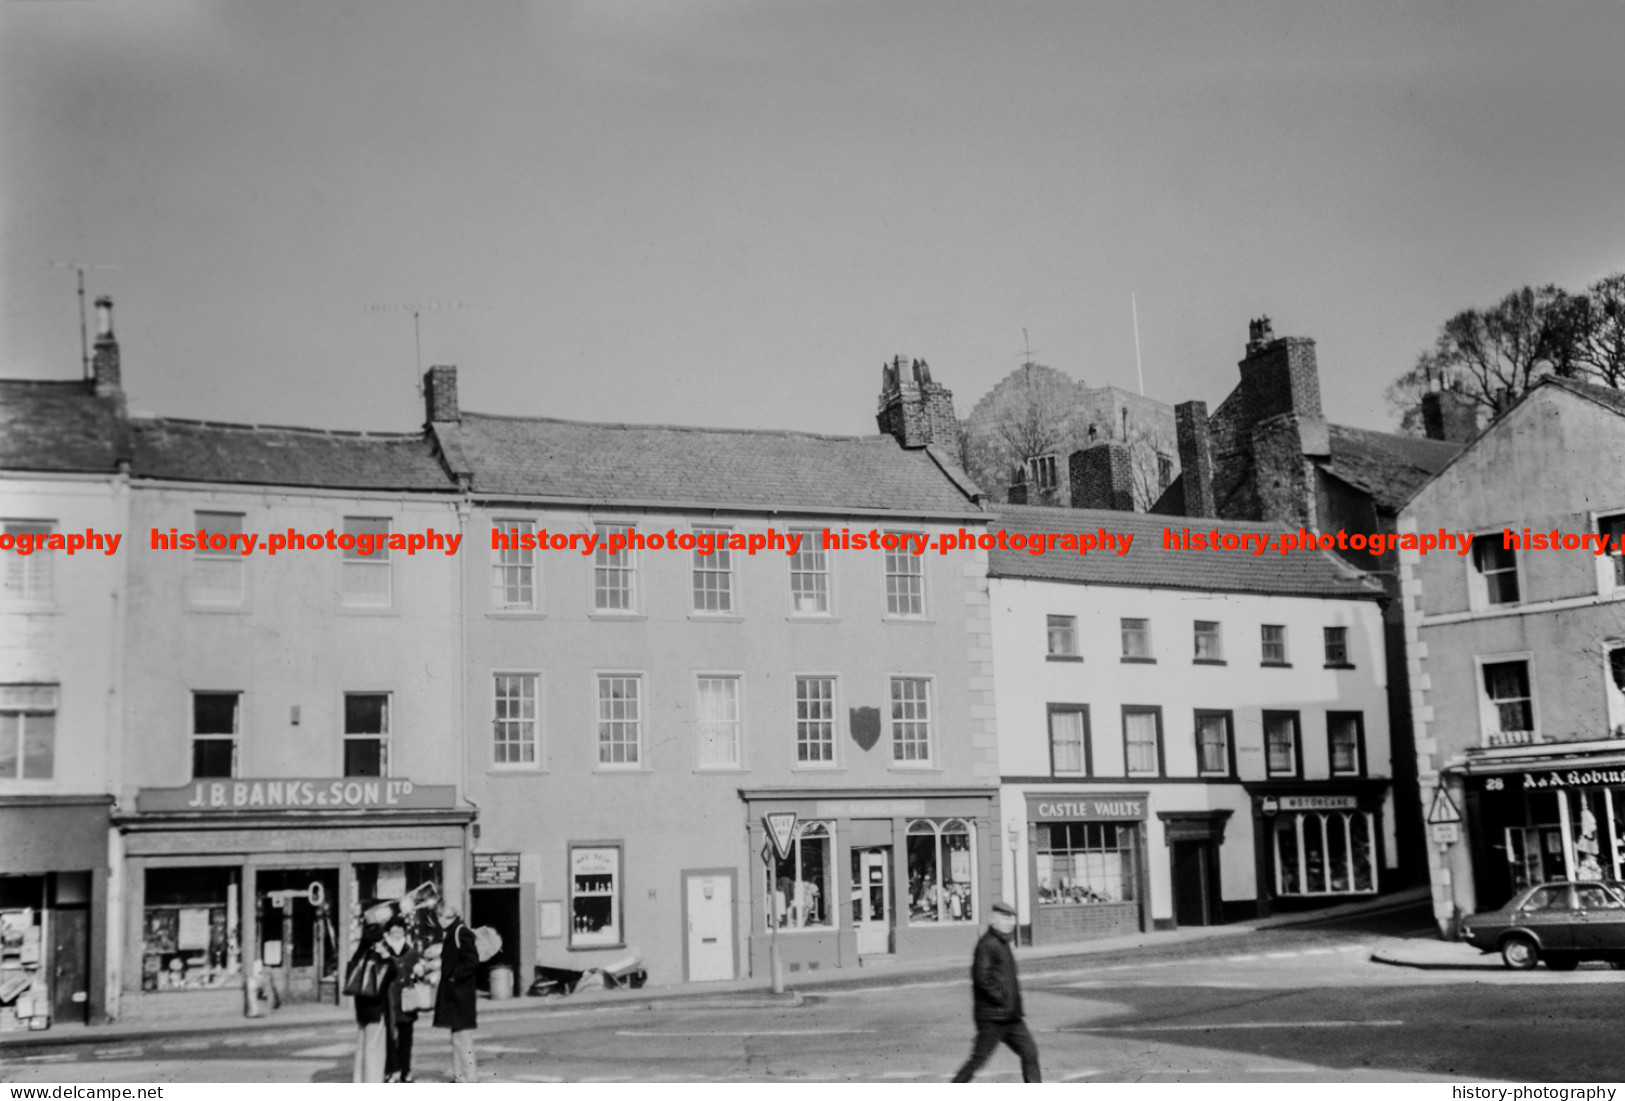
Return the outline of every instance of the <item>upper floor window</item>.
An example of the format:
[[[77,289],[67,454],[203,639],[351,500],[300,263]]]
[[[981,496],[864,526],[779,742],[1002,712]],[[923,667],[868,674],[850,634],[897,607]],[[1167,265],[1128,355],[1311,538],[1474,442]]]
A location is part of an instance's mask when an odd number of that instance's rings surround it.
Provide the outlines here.
[[[696,683],[696,729],[698,744],[698,764],[700,768],[738,768],[741,763],[741,733],[740,678],[733,676],[700,676]]]
[[[790,561],[792,609],[798,615],[827,615],[830,611],[830,586],[828,556],[820,544],[820,534],[813,530],[800,530],[792,533],[801,537],[797,549]]]
[[[1609,728],[1615,737],[1625,737],[1625,643],[1616,642],[1605,646],[1605,675],[1608,720]]]
[[[900,617],[923,617],[925,613],[923,559],[911,553],[908,542],[905,538],[899,548],[885,551],[887,614]],[[886,533],[893,536],[902,533]]]
[[[1344,667],[1349,665],[1348,628],[1343,626],[1323,628],[1324,639],[1325,665],[1329,667]]]
[[[54,774],[56,715],[58,707],[58,686],[54,684],[0,684],[0,780],[50,780]]]
[[[1223,661],[1221,626],[1217,621],[1194,621],[1194,660],[1199,661]]]
[[[1087,705],[1064,706],[1051,704],[1048,715],[1052,773],[1056,775],[1087,775],[1090,770],[1089,717]]]
[[[926,678],[893,677],[890,682],[891,722],[894,763],[917,764],[928,764],[932,761],[930,683]]]
[[[1031,483],[1041,491],[1054,490],[1058,483],[1058,466],[1057,455],[1046,455],[1031,459],[1030,464],[1032,472]]]
[[[1231,734],[1232,718],[1230,711],[1199,711],[1195,713],[1198,771],[1201,776],[1223,776],[1232,774],[1231,754],[1232,740]]]
[[[798,676],[795,681],[797,763],[802,766],[834,764],[835,730],[834,677]]]
[[[1485,745],[1500,746],[1530,744],[1534,742],[1535,722],[1528,660],[1522,658],[1482,662],[1482,680]]]
[[[1363,732],[1363,715],[1359,712],[1329,712],[1327,716],[1330,772],[1333,777],[1361,776],[1364,772]]]
[[[17,549],[23,543],[33,548],[41,536],[48,536],[54,532],[54,523],[50,521],[6,520],[3,525],[7,544],[4,577],[4,595],[9,602],[48,603],[53,599],[53,554],[49,551],[32,549],[26,554]]]
[[[244,532],[245,515],[240,512],[194,511],[194,525],[200,536],[193,560],[191,599],[196,604],[229,605],[241,604],[245,596],[246,559],[239,551],[237,536]]]
[[[598,675],[598,757],[600,768],[637,768],[641,762],[641,676],[636,674]]]
[[[1155,776],[1161,774],[1161,708],[1124,706],[1123,714],[1126,774],[1130,776]]]
[[[343,604],[348,607],[388,608],[392,602],[392,584],[391,565],[387,543],[392,521],[386,517],[345,516],[343,520],[344,534],[352,544],[343,551]]]
[[[695,526],[693,532],[697,541],[692,563],[693,611],[701,613],[726,614],[735,611],[731,552],[727,545],[731,529],[723,527],[707,527]]]
[[[515,519],[497,519],[492,526],[497,535],[503,538],[506,544],[492,549],[492,609],[499,611],[533,611],[536,607],[536,550],[524,546],[525,537],[534,538],[535,526],[534,521]]]
[[[389,775],[390,699],[388,693],[347,693],[344,698],[344,775],[348,777],[380,777]]]
[[[1604,554],[1610,572],[1613,591],[1625,591],[1625,546],[1625,512],[1598,518],[1598,533],[1603,538],[1605,547]]]
[[[1300,772],[1301,751],[1299,716],[1298,712],[1264,711],[1263,717],[1266,757],[1266,771],[1269,776],[1298,776]]]
[[[1516,550],[1504,547],[1500,534],[1487,533],[1474,539],[1472,546],[1472,558],[1474,567],[1476,604],[1484,606],[1516,603],[1520,600]]]
[[[631,524],[595,524],[597,539],[594,555],[594,608],[600,611],[631,612],[636,610],[636,551],[629,545],[611,554],[607,544],[612,535],[620,535],[626,543],[634,528]]]
[[[1121,628],[1122,658],[1130,660],[1151,660],[1151,652],[1149,620],[1141,618],[1124,618],[1120,620]]]
[[[493,763],[499,767],[532,767],[539,762],[538,712],[537,707],[539,677],[535,674],[515,674],[497,673],[494,678]]]
[[[194,692],[192,698],[192,774],[194,778],[229,778],[237,775],[237,745],[241,727],[241,694],[237,692]]]
[[[1047,654],[1052,657],[1076,657],[1077,653],[1076,616],[1047,615]]]
[[[1286,632],[1285,625],[1261,625],[1261,660],[1264,665],[1287,665]]]

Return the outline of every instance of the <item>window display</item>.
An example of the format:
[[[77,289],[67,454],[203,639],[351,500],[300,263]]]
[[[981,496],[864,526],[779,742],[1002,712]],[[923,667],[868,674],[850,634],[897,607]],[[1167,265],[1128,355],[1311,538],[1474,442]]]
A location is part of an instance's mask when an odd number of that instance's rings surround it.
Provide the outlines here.
[[[142,989],[148,991],[207,989],[231,984],[241,972],[239,929],[239,871],[235,868],[175,868],[147,870],[143,926]]]
[[[833,901],[837,895],[833,875],[832,830],[829,823],[810,821],[799,824],[786,859],[777,859],[763,872],[767,875],[768,904],[764,912],[764,921],[770,921],[775,902],[771,892],[776,892],[779,929],[829,929],[835,926]]]
[[[1282,813],[1276,816],[1273,829],[1277,896],[1303,896],[1376,893],[1374,814],[1362,810],[1345,811]]]
[[[955,819],[942,822],[921,819],[909,823],[907,833],[910,923],[959,922],[975,921],[977,916],[974,888],[972,841],[971,829],[964,821]]]
[[[622,942],[620,893],[621,881],[619,846],[573,847],[570,854],[571,895],[570,902],[572,924],[569,943],[572,948],[608,946],[619,946]]]
[[[1136,825],[1107,822],[1068,822],[1037,825],[1036,871],[1038,902],[1043,906],[1128,902],[1136,899]]]

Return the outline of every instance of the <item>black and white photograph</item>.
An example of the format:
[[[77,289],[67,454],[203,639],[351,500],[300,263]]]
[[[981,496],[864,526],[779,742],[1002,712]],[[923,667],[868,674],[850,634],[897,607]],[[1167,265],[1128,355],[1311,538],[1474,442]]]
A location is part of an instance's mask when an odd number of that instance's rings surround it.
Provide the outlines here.
[[[1126,1095],[1388,1084],[1436,1101],[1618,1101],[1625,994],[1625,0],[1139,0],[0,0],[0,1078],[13,1097],[157,1099],[361,1084],[641,1087],[1063,1083]]]

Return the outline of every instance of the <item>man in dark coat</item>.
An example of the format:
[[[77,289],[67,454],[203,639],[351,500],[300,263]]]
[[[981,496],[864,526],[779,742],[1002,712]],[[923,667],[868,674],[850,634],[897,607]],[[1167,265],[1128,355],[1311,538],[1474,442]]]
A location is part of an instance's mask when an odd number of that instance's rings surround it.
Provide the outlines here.
[[[477,1075],[473,1045],[473,1032],[476,1026],[476,979],[479,961],[474,933],[462,920],[456,908],[444,899],[439,907],[439,921],[444,935],[440,956],[440,979],[435,1001],[433,1026],[451,1030],[453,1081],[475,1083]]]
[[[976,946],[972,967],[974,1014],[977,1031],[972,1053],[955,1077],[954,1082],[968,1082],[1002,1041],[1021,1058],[1023,1082],[1042,1081],[1036,1044],[1025,1023],[1019,982],[1011,941],[1016,922],[1016,909],[1008,903],[1001,901],[994,904],[991,924]]]

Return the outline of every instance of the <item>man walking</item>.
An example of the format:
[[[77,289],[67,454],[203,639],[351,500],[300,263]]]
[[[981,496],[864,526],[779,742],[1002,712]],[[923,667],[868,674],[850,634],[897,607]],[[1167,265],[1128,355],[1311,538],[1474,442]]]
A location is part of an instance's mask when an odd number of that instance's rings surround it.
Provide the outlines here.
[[[435,1000],[433,1026],[451,1030],[453,1082],[477,1082],[477,1073],[473,1043],[473,1032],[476,1026],[476,977],[479,965],[478,951],[473,931],[463,922],[457,908],[442,899],[437,916],[444,934],[440,957],[441,973]]]
[[[1001,901],[993,904],[992,923],[977,944],[972,967],[974,1015],[977,1031],[971,1055],[954,1078],[954,1082],[968,1082],[1002,1042],[1020,1057],[1024,1082],[1042,1082],[1036,1043],[1025,1024],[1018,976],[1011,941],[1016,923],[1016,910],[1011,904]]]

